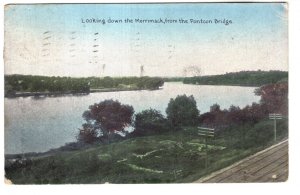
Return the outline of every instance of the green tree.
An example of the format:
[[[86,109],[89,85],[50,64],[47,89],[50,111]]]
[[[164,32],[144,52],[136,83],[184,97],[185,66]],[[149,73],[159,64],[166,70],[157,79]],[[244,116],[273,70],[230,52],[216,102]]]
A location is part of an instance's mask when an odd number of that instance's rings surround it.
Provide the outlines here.
[[[135,125],[134,123],[135,129],[132,135],[135,136],[151,135],[154,134],[161,133],[168,130],[168,122],[166,118],[158,111],[154,109],[148,109],[136,114],[135,119]]]
[[[175,98],[176,99],[171,98],[168,104],[168,106],[166,110],[168,120],[170,121],[173,126],[181,126],[194,125],[198,122],[197,121],[199,115],[199,111],[197,108],[196,102],[193,96],[179,95]]]
[[[215,112],[220,112],[221,111],[220,106],[220,105],[216,103],[211,106],[210,107],[210,112],[217,113]]]
[[[112,78],[108,76],[106,77],[104,77],[102,81],[101,81],[104,88],[111,88],[115,87],[115,80]]]

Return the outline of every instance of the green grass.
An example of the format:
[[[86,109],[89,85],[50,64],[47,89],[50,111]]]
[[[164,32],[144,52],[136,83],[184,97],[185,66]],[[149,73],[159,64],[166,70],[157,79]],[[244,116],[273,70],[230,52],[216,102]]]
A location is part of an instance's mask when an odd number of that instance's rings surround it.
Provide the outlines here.
[[[225,133],[220,134],[215,138],[208,140],[208,166],[205,170],[205,150],[204,139],[197,135],[197,129],[194,127],[188,127],[181,131],[171,132],[159,135],[134,138],[119,142],[106,145],[100,145],[87,149],[69,152],[61,152],[52,156],[34,158],[26,165],[21,165],[17,167],[6,170],[6,177],[12,180],[13,183],[24,184],[72,183],[103,183],[107,182],[114,183],[185,183],[192,182],[199,178],[212,172],[227,166],[260,150],[273,144],[271,131],[273,130],[272,121],[266,120],[254,125],[239,126],[226,129]],[[287,120],[278,121],[278,139],[284,139],[287,135]],[[241,144],[241,130],[246,130],[247,139],[242,141],[247,144]],[[261,141],[252,143],[254,139]]]

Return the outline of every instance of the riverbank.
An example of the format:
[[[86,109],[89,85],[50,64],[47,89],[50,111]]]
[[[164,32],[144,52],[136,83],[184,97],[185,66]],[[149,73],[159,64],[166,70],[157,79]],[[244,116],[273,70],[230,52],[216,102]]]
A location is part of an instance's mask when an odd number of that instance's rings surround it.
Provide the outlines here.
[[[264,120],[252,126],[237,126],[224,130],[224,133],[219,134],[208,142],[208,166],[205,168],[206,151],[204,138],[199,137],[197,127],[186,127],[181,130],[157,135],[132,138],[109,144],[96,144],[90,147],[80,149],[71,151],[57,151],[54,153],[42,156],[30,157],[15,163],[8,165],[6,158],[6,177],[16,184],[33,184],[78,183],[82,184],[87,183],[103,183],[107,182],[112,183],[187,183],[192,182],[201,177],[232,164],[237,161],[265,148],[273,144],[273,137],[269,136],[273,131],[272,121],[268,120]],[[264,141],[245,147],[239,143],[242,135],[235,133],[237,129],[246,128],[256,136],[265,136]],[[280,120],[277,125],[278,129],[277,140],[279,141],[286,138],[288,129],[287,120]],[[251,137],[246,137],[243,143],[253,143]],[[266,134],[259,134],[254,132],[266,131]]]
[[[14,94],[9,94],[11,95],[5,94],[6,99],[7,98],[26,97],[31,97],[31,96],[39,98],[46,97],[58,97],[68,95],[72,95],[76,96],[87,95],[91,93],[111,92],[126,91],[133,91],[152,90],[158,90],[161,88],[152,89],[134,88],[104,88],[100,89],[90,89],[90,91],[88,92],[17,92]]]
[[[268,84],[280,82],[284,81],[287,82],[288,78],[288,72],[286,71],[262,71],[258,70],[260,71],[250,71],[230,72],[225,74],[215,75],[203,75],[187,77],[165,77],[164,80],[166,82],[183,82],[184,84],[205,85],[211,85],[234,86],[257,87]]]
[[[111,92],[124,91],[137,91],[148,90],[150,91],[157,90],[161,89],[161,87],[155,88],[140,88],[134,87],[131,87],[127,88],[110,88],[96,89],[92,89],[91,88],[90,93],[107,92]]]
[[[284,71],[243,71],[239,72],[232,72],[221,75],[209,75],[190,77],[183,78],[182,81],[185,84],[208,85],[219,85],[234,86],[238,86],[259,87],[264,85],[269,84],[280,82],[287,82],[288,80],[288,72]]]
[[[159,89],[164,83],[163,79],[159,77],[93,77],[83,77],[79,78],[65,77],[61,77],[57,76],[55,77],[32,75],[5,75],[5,97],[23,97],[34,96],[38,97],[43,96],[51,96],[74,95],[85,95],[90,93],[99,92],[123,91],[144,90],[150,90]]]

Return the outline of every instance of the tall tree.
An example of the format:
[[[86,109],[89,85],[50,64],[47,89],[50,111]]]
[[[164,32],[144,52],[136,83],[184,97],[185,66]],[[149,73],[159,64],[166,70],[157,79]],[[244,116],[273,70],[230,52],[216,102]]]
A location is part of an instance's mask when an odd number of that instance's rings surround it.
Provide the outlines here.
[[[196,125],[199,114],[199,110],[197,109],[197,105],[195,100],[193,96],[179,95],[178,95],[175,99],[171,98],[168,104],[168,106],[166,110],[168,120],[170,121],[172,125],[177,126]]]

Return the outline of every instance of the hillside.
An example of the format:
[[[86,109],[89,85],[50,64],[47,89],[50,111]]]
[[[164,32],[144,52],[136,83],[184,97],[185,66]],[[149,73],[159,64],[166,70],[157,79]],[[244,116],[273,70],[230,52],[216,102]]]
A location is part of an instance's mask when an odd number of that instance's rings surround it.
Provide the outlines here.
[[[222,133],[217,134],[216,138],[208,140],[208,166],[205,170],[205,140],[198,135],[198,131],[195,127],[185,128],[183,130],[157,135],[133,138],[118,142],[104,145],[96,145],[90,148],[65,152],[59,152],[50,156],[40,157],[33,157],[32,159],[22,160],[10,166],[6,158],[6,177],[14,183],[25,184],[71,183],[171,183],[181,183],[192,182],[201,177],[221,168],[225,167],[239,160],[272,144],[273,121],[268,120],[264,120],[254,125],[247,125],[231,127],[227,129]],[[282,120],[278,122],[278,142],[287,136],[287,120]],[[247,130],[247,135],[245,138],[240,132],[246,132],[243,130]]]
[[[183,78],[177,77],[165,79],[166,82],[171,81],[181,81],[186,84],[212,85],[227,85],[250,86],[261,86],[266,84],[275,83],[285,80],[285,82],[288,78],[288,72],[282,71],[242,71],[240,72],[236,72],[228,73],[221,75],[213,75],[205,76],[189,77]]]

